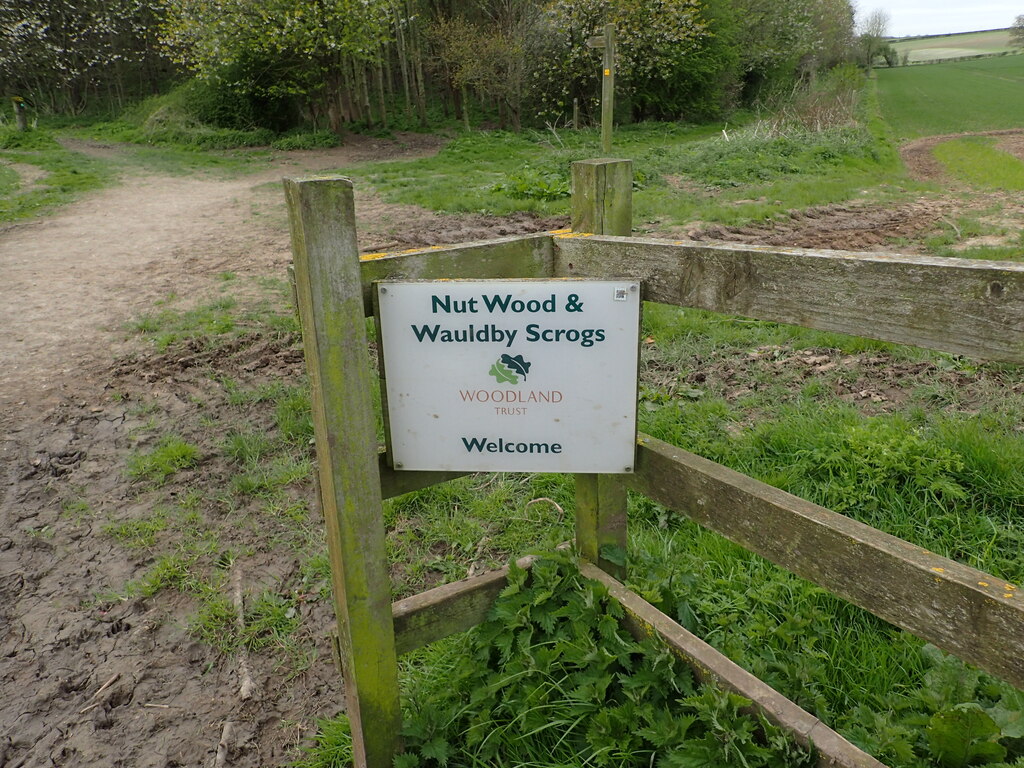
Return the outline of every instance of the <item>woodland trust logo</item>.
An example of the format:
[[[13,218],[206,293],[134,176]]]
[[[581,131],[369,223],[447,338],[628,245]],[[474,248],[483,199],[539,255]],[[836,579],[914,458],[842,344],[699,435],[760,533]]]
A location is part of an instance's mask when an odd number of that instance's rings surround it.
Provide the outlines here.
[[[494,377],[497,383],[507,383],[513,385],[518,385],[521,376],[524,381],[529,372],[532,363],[525,361],[522,354],[513,356],[506,353],[501,355],[497,361],[490,368],[489,375]]]

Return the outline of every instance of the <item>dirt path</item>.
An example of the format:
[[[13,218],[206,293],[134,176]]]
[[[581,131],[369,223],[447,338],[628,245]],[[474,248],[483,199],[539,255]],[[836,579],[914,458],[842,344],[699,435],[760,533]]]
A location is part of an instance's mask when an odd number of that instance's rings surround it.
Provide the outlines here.
[[[949,193],[923,195],[919,198],[882,205],[859,201],[810,208],[762,223],[739,227],[700,224],[676,229],[667,235],[709,242],[739,242],[794,247],[846,250],[877,250],[913,253],[927,251],[921,244],[928,238],[954,232],[957,236],[955,250],[968,247],[1013,244],[1024,215],[1024,205],[1016,194],[995,190],[983,191],[971,188],[950,178],[932,152],[939,143],[969,136],[985,136],[997,138],[995,147],[1024,160],[1024,129],[1011,129],[967,134],[938,135],[913,140],[900,146],[900,154],[909,176],[914,180],[942,184]],[[997,232],[1005,228],[1006,234],[967,236],[962,238],[958,220],[963,216],[970,216]]]
[[[297,677],[278,670],[272,657],[252,659],[252,673],[260,695],[240,703],[236,661],[193,639],[186,629],[196,606],[178,591],[128,598],[125,585],[149,572],[156,553],[128,550],[107,532],[112,522],[151,520],[167,497],[131,483],[124,475],[126,457],[155,440],[147,431],[153,408],[183,431],[209,403],[208,420],[225,404],[208,372],[197,374],[181,361],[152,355],[113,362],[140,345],[124,327],[171,295],[177,309],[216,289],[230,273],[233,290],[255,285],[258,277],[283,278],[290,254],[280,179],[372,160],[411,158],[437,152],[442,140],[410,133],[392,141],[355,137],[338,149],[282,155],[259,172],[239,177],[131,175],[112,187],[39,220],[0,231],[0,545],[0,766],[212,766],[225,723],[232,723],[228,745],[232,766],[275,766],[287,761],[316,718],[336,713],[340,705],[340,684],[329,649],[330,611],[327,602],[310,602],[303,618],[318,659]],[[370,194],[356,191],[361,244],[367,250],[393,249],[550,229],[564,223],[531,217],[444,216],[412,207],[385,204]],[[225,525],[222,546],[245,553],[246,595],[253,596],[269,579],[298,580],[299,560],[282,554],[264,553],[266,541],[239,526]],[[272,376],[298,378],[302,364],[294,336],[279,341],[217,350],[218,362],[244,373],[268,365]],[[182,493],[201,493],[219,477],[215,459],[206,458],[201,469],[183,479]],[[102,157],[118,153],[117,147],[79,144],[73,148]],[[214,519],[223,513],[211,502],[201,513]],[[122,597],[98,598],[105,591]]]
[[[130,176],[126,181],[43,219],[0,232],[0,325],[6,330],[0,339],[0,415],[22,407],[54,403],[54,396],[97,364],[105,366],[121,344],[124,324],[167,294],[188,295],[209,284],[219,272],[281,274],[289,257],[287,238],[278,220],[254,213],[282,194],[274,183],[283,176],[340,167],[369,158],[413,157],[436,151],[439,142],[414,135],[415,143],[359,140],[332,151],[294,153],[258,173],[233,179],[187,176]],[[101,155],[104,147],[82,147]],[[367,212],[371,221],[377,212],[371,204]]]

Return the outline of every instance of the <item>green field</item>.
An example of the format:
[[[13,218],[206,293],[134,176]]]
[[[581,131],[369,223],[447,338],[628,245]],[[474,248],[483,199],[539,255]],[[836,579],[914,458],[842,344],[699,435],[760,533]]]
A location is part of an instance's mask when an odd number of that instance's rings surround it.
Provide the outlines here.
[[[877,70],[879,96],[883,116],[899,138],[962,132],[1024,127],[1024,57],[1012,56],[940,64],[924,67],[901,67]]]
[[[1002,29],[945,35],[897,39],[891,43],[901,57],[906,52],[909,62],[926,62],[942,59],[975,56],[982,54],[994,54],[1016,50],[1010,41],[1010,29]]]

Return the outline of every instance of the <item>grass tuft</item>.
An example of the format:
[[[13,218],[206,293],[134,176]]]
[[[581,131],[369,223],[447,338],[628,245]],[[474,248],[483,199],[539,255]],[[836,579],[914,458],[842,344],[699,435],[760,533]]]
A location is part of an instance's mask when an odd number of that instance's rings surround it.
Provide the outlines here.
[[[129,456],[127,471],[129,477],[136,479],[146,479],[158,485],[163,484],[170,477],[180,470],[195,466],[199,462],[200,454],[198,447],[185,441],[177,436],[169,435],[162,438],[150,452]]]

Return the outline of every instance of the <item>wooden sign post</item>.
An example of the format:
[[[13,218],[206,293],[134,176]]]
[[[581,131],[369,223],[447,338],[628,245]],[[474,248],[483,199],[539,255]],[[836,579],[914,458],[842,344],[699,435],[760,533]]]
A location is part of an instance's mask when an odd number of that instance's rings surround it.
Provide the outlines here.
[[[296,181],[285,179],[285,191],[289,207],[297,294],[307,367],[312,385],[312,405],[322,509],[326,524],[342,669],[345,683],[346,709],[352,729],[355,766],[362,768],[389,768],[400,747],[401,716],[393,623],[372,390],[375,386],[365,330],[352,184],[347,179]]]
[[[601,125],[602,133],[602,151],[606,154],[611,153],[612,143],[612,129],[614,114],[615,36],[615,25],[607,24],[603,35],[593,37],[588,40],[588,47],[603,48],[602,77]]]

